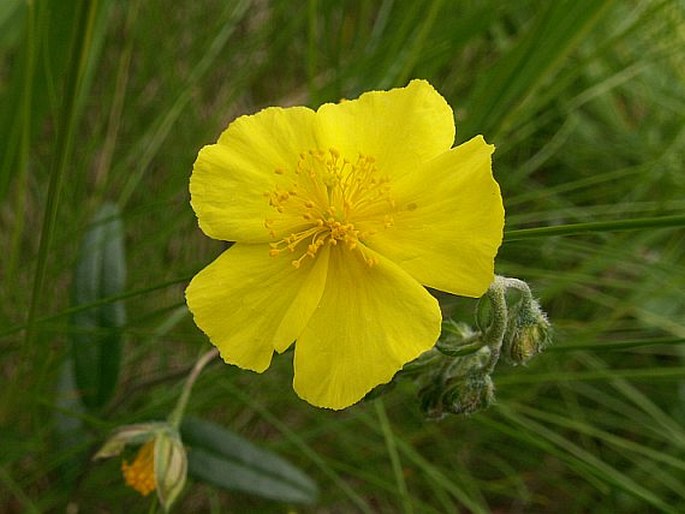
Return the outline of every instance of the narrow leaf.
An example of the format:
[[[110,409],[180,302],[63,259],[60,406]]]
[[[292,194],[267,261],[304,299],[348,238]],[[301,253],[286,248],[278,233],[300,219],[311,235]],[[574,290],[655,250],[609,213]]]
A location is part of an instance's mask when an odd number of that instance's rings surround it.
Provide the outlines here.
[[[318,489],[314,481],[303,472],[279,456],[269,451],[258,447],[249,441],[234,433],[213,423],[195,418],[184,420],[181,430],[183,442],[188,448],[189,474],[194,478],[228,490],[239,490],[266,498],[285,502],[311,504],[315,502],[318,494]]]
[[[75,312],[71,318],[71,346],[76,382],[85,405],[91,409],[103,406],[111,396],[115,388],[118,377],[121,354],[121,329],[126,321],[124,302],[114,301],[97,305],[92,308]],[[92,227],[85,235],[76,267],[72,287],[72,306],[93,304],[104,298],[120,294],[125,288],[126,265],[124,251],[123,227],[118,208],[112,204],[105,204],[95,217]]]
[[[60,454],[59,477],[63,484],[70,486],[74,484],[79,474],[84,468],[84,463],[87,458],[87,451],[91,442],[91,437],[85,428],[80,416],[84,408],[80,400],[74,379],[72,362],[67,361],[62,366],[56,386],[56,394],[55,403],[58,409],[54,412],[55,434],[55,443]]]

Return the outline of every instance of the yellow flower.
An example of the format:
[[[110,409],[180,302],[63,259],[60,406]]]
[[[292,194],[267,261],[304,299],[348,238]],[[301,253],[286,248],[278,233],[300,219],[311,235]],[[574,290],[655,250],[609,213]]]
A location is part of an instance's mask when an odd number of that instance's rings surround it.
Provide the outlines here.
[[[479,136],[453,149],[455,130],[452,109],[427,81],[415,80],[404,88],[366,93],[355,100],[323,105],[316,112],[305,107],[269,108],[237,119],[224,131],[217,142],[200,150],[190,181],[191,202],[205,235],[236,243],[192,279],[185,295],[196,324],[207,334],[226,362],[262,373],[269,365],[274,351],[283,352],[295,341],[294,388],[299,396],[316,406],[340,409],[355,403],[374,387],[388,381],[405,364],[433,346],[440,333],[441,315],[438,303],[422,285],[463,296],[480,297],[494,278],[494,258],[502,239],[504,214],[499,187],[492,177],[491,156],[494,149]]]

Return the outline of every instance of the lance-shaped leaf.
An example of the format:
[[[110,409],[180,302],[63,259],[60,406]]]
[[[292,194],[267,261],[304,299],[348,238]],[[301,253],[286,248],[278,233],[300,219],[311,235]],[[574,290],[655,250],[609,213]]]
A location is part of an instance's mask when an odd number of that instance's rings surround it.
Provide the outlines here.
[[[72,361],[68,360],[62,364],[55,388],[55,404],[56,408],[53,412],[55,447],[59,453],[58,466],[60,480],[64,485],[73,486],[83,469],[92,440],[92,435],[86,430],[82,417],[84,409],[74,382]]]
[[[98,212],[82,242],[72,284],[72,307],[85,307],[76,311],[71,318],[71,347],[76,383],[84,403],[88,408],[95,409],[104,405],[111,396],[117,383],[121,353],[122,328],[125,323],[125,308],[122,301],[107,301],[106,299],[121,293],[125,287],[126,273],[123,226],[118,207],[108,202]]]
[[[184,420],[181,430],[183,440],[188,450],[188,470],[191,477],[228,490],[239,490],[266,498],[285,502],[311,504],[315,502],[318,495],[318,488],[314,481],[303,472],[279,456],[270,451],[258,447],[251,442],[234,433],[211,422],[194,418]]]

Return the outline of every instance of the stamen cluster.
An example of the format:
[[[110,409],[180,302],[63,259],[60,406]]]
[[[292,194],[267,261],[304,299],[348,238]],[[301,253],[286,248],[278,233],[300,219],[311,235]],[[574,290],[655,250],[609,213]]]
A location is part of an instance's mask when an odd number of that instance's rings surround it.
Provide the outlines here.
[[[265,219],[264,226],[276,241],[270,244],[270,255],[276,257],[287,251],[294,253],[299,250],[304,252],[291,263],[297,269],[307,257],[314,258],[323,246],[343,244],[349,250],[358,250],[368,265],[373,266],[376,262],[375,257],[367,254],[359,244],[376,230],[360,231],[357,224],[361,221],[372,221],[375,227],[390,228],[393,224],[392,212],[395,206],[390,193],[389,179],[381,175],[376,167],[374,158],[360,154],[355,162],[342,158],[339,151],[331,147],[328,151],[312,150],[302,153],[294,170],[275,169],[275,173],[285,179],[276,189],[264,194],[270,205],[279,215]]]

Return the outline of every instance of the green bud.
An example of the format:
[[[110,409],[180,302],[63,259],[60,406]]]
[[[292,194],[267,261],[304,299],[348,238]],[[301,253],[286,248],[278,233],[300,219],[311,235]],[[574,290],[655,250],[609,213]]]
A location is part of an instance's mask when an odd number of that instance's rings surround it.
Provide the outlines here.
[[[440,419],[449,414],[467,416],[489,407],[494,401],[494,385],[489,375],[477,371],[463,376],[456,376],[443,380],[438,378],[425,385],[418,393],[422,411],[429,419]]]
[[[487,408],[493,403],[495,398],[494,391],[494,385],[489,375],[478,373],[452,379],[446,385],[446,390],[442,398],[443,407],[445,411],[456,415],[467,416]]]
[[[441,419],[446,414],[443,409],[442,396],[444,391],[443,384],[438,380],[434,380],[424,385],[418,392],[421,410],[427,418],[434,419]]]
[[[525,364],[532,358],[543,351],[551,342],[551,326],[538,302],[532,299],[528,302],[523,302],[515,318],[512,322],[503,346],[503,353],[510,362],[515,365]]]

